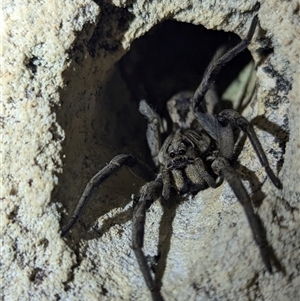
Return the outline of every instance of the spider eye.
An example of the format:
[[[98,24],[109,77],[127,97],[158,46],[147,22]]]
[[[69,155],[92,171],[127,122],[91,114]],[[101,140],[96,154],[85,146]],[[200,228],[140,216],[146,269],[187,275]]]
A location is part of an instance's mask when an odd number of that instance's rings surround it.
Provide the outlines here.
[[[175,157],[175,153],[174,152],[170,152],[170,154],[169,154],[171,158],[174,158]]]
[[[179,152],[180,155],[184,155],[185,154],[185,150],[181,149]]]

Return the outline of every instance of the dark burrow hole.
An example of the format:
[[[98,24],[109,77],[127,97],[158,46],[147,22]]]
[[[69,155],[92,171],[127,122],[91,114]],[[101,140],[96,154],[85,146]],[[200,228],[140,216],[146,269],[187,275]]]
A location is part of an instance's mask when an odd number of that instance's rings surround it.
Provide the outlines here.
[[[176,93],[185,90],[190,90],[194,91],[200,83],[205,70],[216,51],[219,47],[224,46],[229,49],[235,46],[241,40],[236,34],[213,30],[208,30],[203,26],[173,21],[166,21],[156,26],[141,38],[132,43],[130,51],[120,60],[118,64],[121,74],[127,85],[133,100],[138,101],[145,99],[154,106],[159,113],[164,113],[166,100]],[[245,50],[223,67],[216,80],[217,91],[221,95],[226,88],[243,68],[252,58],[249,51]]]
[[[167,118],[166,103],[174,94],[184,90],[195,91],[200,82],[205,70],[218,48],[225,45],[229,49],[239,43],[240,39],[236,34],[213,30],[208,30],[201,26],[173,21],[165,21],[152,29],[141,38],[132,43],[130,51],[116,64],[111,77],[103,88],[99,87],[99,98],[93,109],[96,117],[86,122],[91,125],[88,130],[91,138],[86,144],[84,153],[80,153],[82,165],[78,171],[66,163],[64,169],[64,174],[60,179],[61,186],[57,196],[58,200],[69,200],[64,203],[68,211],[68,217],[63,215],[62,225],[66,223],[69,219],[87,182],[86,177],[82,171],[88,168],[92,176],[116,155],[122,153],[130,153],[147,162],[150,166],[154,167],[146,141],[146,120],[138,111],[138,106],[141,99],[145,99],[162,117]],[[83,227],[74,227],[81,238],[99,217],[117,207],[125,207],[130,201],[130,193],[137,193],[143,182],[137,181],[135,177],[122,171],[107,180],[101,188],[95,191],[91,200],[86,207],[80,221]],[[218,94],[222,94],[239,73],[252,59],[249,51],[245,50],[225,66],[222,69],[215,83]],[[101,230],[100,236],[109,229],[110,225],[122,223],[132,217],[130,210],[125,214],[113,218]],[[73,193],[68,192],[69,187],[77,187]],[[66,143],[71,139],[66,132]],[[67,159],[73,155],[66,153]],[[70,152],[74,151],[70,148]]]

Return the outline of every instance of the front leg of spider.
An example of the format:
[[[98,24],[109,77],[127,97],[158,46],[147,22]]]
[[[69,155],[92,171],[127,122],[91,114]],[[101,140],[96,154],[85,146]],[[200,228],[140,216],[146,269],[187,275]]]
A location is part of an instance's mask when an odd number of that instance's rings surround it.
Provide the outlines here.
[[[229,125],[240,128],[242,130],[246,133],[257,155],[262,166],[264,167],[267,174],[272,182],[278,189],[282,189],[282,185],[279,179],[275,175],[271,168],[270,169],[269,163],[266,156],[261,144],[254,130],[252,125],[242,116],[234,110],[227,109],[222,111],[217,117],[217,119],[221,127],[226,127]]]
[[[145,280],[147,286],[151,293],[153,301],[162,301],[164,300],[160,292],[160,288],[156,284],[152,277],[150,269],[143,251],[144,235],[145,227],[146,211],[152,204],[161,194],[162,188],[162,179],[158,176],[155,180],[145,184],[141,189],[140,194],[140,198],[137,204],[135,205],[133,213],[132,238],[132,245],[141,271]]]
[[[229,154],[234,152],[230,150],[231,144],[225,142],[229,140],[227,136],[229,131],[233,126],[239,128],[245,132],[249,138],[252,145],[259,159],[261,164],[265,169],[268,176],[272,182],[279,190],[283,187],[280,181],[275,175],[269,165],[267,158],[251,124],[247,120],[234,110],[223,110],[217,117],[218,124],[217,128],[219,129],[218,136],[219,155],[212,164],[212,167],[216,174],[222,175],[227,181],[234,192],[237,198],[242,205],[244,209],[252,231],[254,239],[260,250],[262,258],[268,271],[272,274],[272,269],[269,258],[269,249],[264,231],[260,221],[254,212],[251,202],[251,200],[246,190],[236,172],[229,164],[231,157],[225,157]],[[226,129],[225,131],[221,129]]]
[[[98,187],[99,185],[112,175],[116,173],[123,165],[127,166],[132,173],[137,177],[145,181],[150,181],[155,179],[156,175],[152,169],[146,164],[133,155],[127,154],[120,154],[113,158],[108,165],[103,168],[95,175],[91,179],[88,183],[69,222],[62,230],[62,236],[66,235],[74,225],[81,215],[84,208],[87,203],[90,199],[93,192],[94,188]]]
[[[261,255],[264,263],[268,271],[272,274],[272,267],[269,258],[269,249],[264,230],[260,222],[253,209],[250,197],[249,196],[236,171],[230,166],[229,160],[223,157],[217,157],[212,164],[212,167],[215,173],[224,177],[229,184],[241,205],[242,205],[246,215],[253,234],[254,239],[260,250]]]

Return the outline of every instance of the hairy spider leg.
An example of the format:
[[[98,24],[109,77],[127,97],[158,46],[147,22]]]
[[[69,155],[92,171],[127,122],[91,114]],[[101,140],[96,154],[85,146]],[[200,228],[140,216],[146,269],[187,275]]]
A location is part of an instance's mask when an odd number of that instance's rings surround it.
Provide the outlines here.
[[[268,176],[272,182],[278,189],[282,189],[282,185],[279,179],[275,175],[271,168],[270,169],[269,163],[261,144],[257,136],[251,123],[250,123],[242,116],[234,110],[226,109],[221,112],[217,117],[220,124],[226,126],[230,123],[232,125],[239,128],[245,132],[249,138],[252,145],[258,157],[261,164],[265,169]]]
[[[248,33],[246,38],[244,39],[238,44],[227,52],[220,58],[218,60],[214,61],[209,65],[201,82],[194,94],[192,99],[193,107],[194,112],[197,112],[200,108],[201,103],[205,95],[208,90],[212,85],[217,75],[222,67],[228,62],[241,52],[246,49],[248,45],[249,45],[254,34],[255,29],[258,21],[258,17],[256,15],[252,20]],[[200,124],[202,124],[201,122],[200,120]]]
[[[159,166],[158,156],[161,146],[161,139],[160,135],[161,135],[162,122],[160,116],[149,106],[145,100],[141,100],[139,106],[139,111],[147,120],[147,126],[146,135],[147,141],[151,154],[153,160],[156,166]]]
[[[223,176],[229,184],[231,188],[235,194],[238,200],[243,207],[252,231],[254,239],[260,250],[261,255],[264,263],[268,271],[272,274],[272,267],[269,258],[269,247],[266,238],[265,230],[264,230],[259,219],[256,215],[253,209],[252,205],[251,200],[247,192],[238,175],[232,167],[227,159],[222,157],[218,157],[212,164],[213,170],[218,174]]]
[[[193,111],[197,120],[208,134],[215,140],[217,140],[217,133],[216,122],[215,117],[210,114],[206,113],[201,106],[205,96],[208,91],[214,84],[215,79],[218,74],[220,70],[225,64],[231,60],[241,52],[247,48],[250,43],[253,36],[258,21],[258,17],[256,15],[252,20],[248,33],[246,38],[244,39],[238,44],[223,55],[218,59],[211,62],[207,68],[203,78],[200,84],[194,94],[192,98],[192,103]]]
[[[160,293],[160,289],[155,283],[151,275],[150,269],[143,251],[144,234],[146,214],[146,211],[152,204],[161,194],[163,185],[162,180],[159,175],[155,180],[145,184],[141,189],[140,198],[134,209],[133,214],[132,237],[133,247],[140,269],[142,273],[147,286],[151,293],[153,301],[162,301],[164,300]]]
[[[114,174],[124,165],[128,167],[131,172],[137,177],[145,181],[150,181],[155,179],[156,175],[152,169],[146,164],[140,160],[136,157],[130,154],[120,154],[113,158],[108,165],[107,165],[102,169],[95,175],[91,179],[86,186],[84,191],[78,203],[73,215],[70,220],[68,224],[63,228],[62,232],[62,236],[66,235],[69,231],[74,225],[79,218],[85,206],[89,200],[93,192],[94,188],[98,187],[101,183]]]

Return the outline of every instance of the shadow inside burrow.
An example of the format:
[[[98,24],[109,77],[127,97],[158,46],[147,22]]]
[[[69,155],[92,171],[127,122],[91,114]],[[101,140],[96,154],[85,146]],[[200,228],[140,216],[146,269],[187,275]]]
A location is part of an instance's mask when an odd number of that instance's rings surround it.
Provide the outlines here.
[[[63,75],[65,87],[60,91],[61,106],[56,110],[57,121],[65,132],[65,138],[63,144],[63,173],[58,175],[58,184],[52,194],[53,202],[62,204],[60,211],[62,217],[61,227],[67,224],[89,179],[117,154],[128,152],[128,149],[136,149],[137,153],[144,153],[144,146],[139,142],[145,134],[142,126],[134,127],[134,124],[144,121],[137,113],[131,116],[130,112],[137,112],[137,105],[130,100],[130,96],[117,71],[113,72],[114,62],[125,53],[121,42],[134,17],[127,9],[117,7],[106,1],[97,1],[101,9],[101,17],[95,28],[90,24],[86,24],[81,32],[77,33],[78,37],[69,53],[70,65]],[[74,250],[78,248],[78,241],[89,237],[88,230],[99,217],[115,208],[124,207],[130,200],[130,193],[138,191],[141,182],[122,169],[120,173],[120,178],[116,175],[103,185],[103,189],[96,190],[91,202],[87,204],[81,217],[72,230],[66,241]],[[136,139],[127,139],[128,133],[132,134]]]
[[[66,225],[89,179],[118,153],[132,153],[154,167],[146,141],[146,120],[138,113],[138,102],[144,98],[158,113],[169,121],[166,110],[166,101],[174,94],[183,90],[195,90],[199,84],[205,70],[217,49],[225,44],[231,47],[237,44],[240,40],[235,34],[208,30],[203,27],[174,21],[164,21],[131,45],[131,50],[119,61],[105,85],[99,85],[98,90],[90,90],[84,85],[81,92],[77,94],[77,101],[71,97],[81,75],[95,77],[97,73],[91,74],[85,73],[85,51],[89,53],[91,62],[99,60],[101,51],[109,54],[118,51],[117,41],[103,41],[103,32],[96,31],[88,42],[74,46],[73,62],[65,74],[67,88],[61,93],[62,105],[57,113],[59,122],[65,131],[64,151],[66,155],[63,174],[59,176],[59,184],[53,195],[53,201],[62,203],[65,211],[62,215],[62,225]],[[96,189],[80,218],[67,237],[68,245],[77,250],[80,239],[87,240],[102,237],[114,224],[124,224],[132,218],[132,207],[126,207],[130,201],[130,195],[137,192],[144,183],[138,180],[124,168]],[[216,81],[217,92],[220,96],[226,88],[249,61],[251,56],[248,51],[244,51],[225,66],[222,69]],[[171,223],[160,223],[159,244],[164,242],[162,263],[158,270],[158,282],[160,282],[165,269],[167,254],[170,247],[170,239],[163,239],[164,233],[172,233]],[[117,208],[126,208],[121,212],[115,213],[106,219],[101,228],[93,227],[98,218]],[[169,220],[173,220],[175,213],[166,212]],[[89,99],[97,94],[95,103]]]
[[[133,42],[131,49],[119,62],[119,66],[121,74],[127,85],[133,99],[137,102],[144,99],[152,106],[159,115],[169,120],[166,108],[166,102],[176,93],[187,90],[195,91],[199,84],[207,67],[217,50],[222,46],[224,46],[229,49],[236,45],[241,40],[238,36],[232,33],[226,33],[222,31],[208,30],[204,27],[200,25],[194,25],[171,20],[167,20],[157,25],[153,28],[143,37]],[[215,86],[218,95],[221,96],[230,83],[236,78],[238,74],[252,58],[249,51],[245,50],[221,68],[221,70],[216,79]]]

